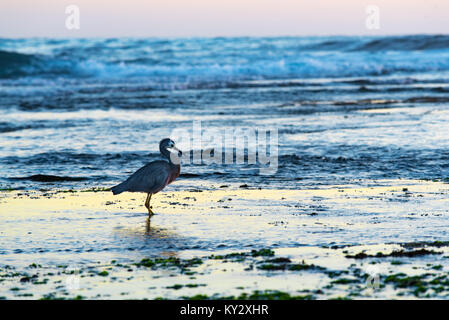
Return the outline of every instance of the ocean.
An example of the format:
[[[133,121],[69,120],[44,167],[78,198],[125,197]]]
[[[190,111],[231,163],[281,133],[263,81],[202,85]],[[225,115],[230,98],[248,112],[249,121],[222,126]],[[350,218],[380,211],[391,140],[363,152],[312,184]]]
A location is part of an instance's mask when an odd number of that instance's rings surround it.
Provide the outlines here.
[[[378,37],[326,37],[139,39],[0,39],[0,275],[3,280],[0,298],[120,298],[183,298],[203,294],[213,297],[238,297],[245,292],[280,290],[293,295],[308,291],[314,298],[347,297],[384,298],[447,297],[447,268],[443,268],[449,252],[447,227],[449,182],[449,36],[437,35]],[[158,143],[164,137],[173,137],[184,154],[180,178],[151,199],[155,216],[148,220],[144,194],[125,193],[114,197],[108,189],[147,163],[160,158]],[[243,152],[245,161],[207,163],[195,157],[199,151],[219,151],[217,137],[226,130],[268,130],[274,139],[276,167],[272,174],[261,174],[261,163],[249,163],[254,149],[232,149],[233,153]],[[378,275],[384,289],[372,291],[364,284],[371,271]],[[200,145],[191,145],[182,139],[200,129],[205,141]],[[74,270],[80,273],[78,291],[72,288]],[[405,274],[421,279],[404,287]],[[175,130],[185,133],[174,137]]]
[[[241,127],[274,128],[279,132],[278,171],[269,177],[259,175],[253,165],[200,165],[185,161],[179,187],[198,181],[260,184],[265,187],[301,188],[325,186],[329,184],[369,184],[378,179],[436,179],[449,177],[449,116],[446,111],[449,101],[449,35],[384,37],[324,37],[140,39],[0,39],[0,188],[82,188],[88,186],[107,187],[119,182],[144,164],[159,157],[158,142],[177,128],[192,129],[192,121],[201,121],[203,128]],[[42,182],[34,175],[49,175],[63,177],[57,181]]]

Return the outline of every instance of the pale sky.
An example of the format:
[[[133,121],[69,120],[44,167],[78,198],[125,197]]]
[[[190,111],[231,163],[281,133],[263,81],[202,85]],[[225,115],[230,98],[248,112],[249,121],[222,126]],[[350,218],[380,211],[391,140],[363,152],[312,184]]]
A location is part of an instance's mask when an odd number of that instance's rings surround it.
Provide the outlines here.
[[[121,0],[0,0],[0,37],[187,37],[314,35],[376,35],[399,34],[449,34],[449,0],[306,0]],[[64,8],[69,5],[78,5],[80,12],[80,30],[67,30],[66,23],[67,15]],[[379,6],[380,29],[369,30],[364,24],[368,14],[364,11],[368,5]]]

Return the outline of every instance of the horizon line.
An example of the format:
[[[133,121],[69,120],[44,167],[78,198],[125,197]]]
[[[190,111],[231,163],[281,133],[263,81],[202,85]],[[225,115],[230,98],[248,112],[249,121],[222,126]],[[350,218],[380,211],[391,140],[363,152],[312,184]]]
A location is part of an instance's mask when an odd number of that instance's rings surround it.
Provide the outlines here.
[[[55,36],[10,36],[0,35],[0,39],[10,39],[14,40],[29,39],[126,39],[140,39],[144,38],[165,39],[207,39],[230,38],[289,38],[328,37],[394,37],[417,36],[449,36],[449,32],[445,33],[424,32],[422,33],[399,33],[377,34],[331,34],[289,35],[227,35],[205,36],[164,36],[158,35],[138,36],[134,35],[108,36],[95,35],[91,36],[63,36],[59,35]]]

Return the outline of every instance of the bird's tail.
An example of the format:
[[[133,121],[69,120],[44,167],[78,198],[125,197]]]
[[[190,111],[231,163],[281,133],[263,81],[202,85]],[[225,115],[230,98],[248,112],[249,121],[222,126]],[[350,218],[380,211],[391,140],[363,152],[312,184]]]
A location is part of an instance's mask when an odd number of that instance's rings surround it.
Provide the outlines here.
[[[115,195],[119,194],[121,193],[125,191],[126,191],[126,185],[123,181],[123,183],[121,183],[111,188],[111,190],[114,196]]]

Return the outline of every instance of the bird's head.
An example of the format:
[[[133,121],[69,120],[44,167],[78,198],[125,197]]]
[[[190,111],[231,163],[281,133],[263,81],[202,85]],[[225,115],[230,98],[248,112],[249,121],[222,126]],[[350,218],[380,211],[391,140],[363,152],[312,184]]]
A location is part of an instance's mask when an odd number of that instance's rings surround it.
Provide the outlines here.
[[[182,151],[176,148],[175,143],[174,141],[168,138],[164,138],[166,139],[161,140],[159,146],[160,152],[165,156],[173,161],[172,156],[180,158],[182,155]]]

